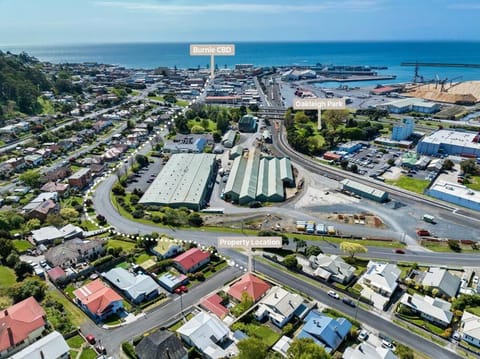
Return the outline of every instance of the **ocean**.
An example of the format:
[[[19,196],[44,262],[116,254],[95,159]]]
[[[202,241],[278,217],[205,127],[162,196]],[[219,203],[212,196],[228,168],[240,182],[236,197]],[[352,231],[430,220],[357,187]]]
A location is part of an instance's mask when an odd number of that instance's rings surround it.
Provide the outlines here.
[[[406,42],[257,42],[236,42],[236,55],[231,57],[216,57],[216,64],[220,67],[231,67],[236,64],[248,63],[260,66],[332,64],[349,65],[388,66],[387,70],[377,71],[381,74],[398,76],[395,81],[388,80],[384,82],[400,82],[413,81],[414,67],[403,67],[399,64],[406,61],[464,63],[480,64],[480,42]],[[189,43],[136,43],[134,44],[73,45],[53,46],[12,46],[0,48],[3,51],[19,52],[24,51],[42,60],[55,63],[92,62],[114,64],[137,69],[149,69],[163,66],[183,68],[206,67],[209,62],[209,57],[189,57]],[[460,80],[480,80],[480,69],[429,67],[420,67],[420,73],[426,79],[444,78]]]

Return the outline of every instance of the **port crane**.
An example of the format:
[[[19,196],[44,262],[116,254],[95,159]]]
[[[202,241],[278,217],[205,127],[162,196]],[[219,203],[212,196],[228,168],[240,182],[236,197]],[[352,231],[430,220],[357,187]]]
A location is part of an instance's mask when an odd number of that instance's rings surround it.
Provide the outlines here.
[[[445,67],[468,68],[473,68],[480,69],[480,64],[456,63],[441,63],[425,62],[421,62],[415,61],[417,62],[402,62],[400,66],[407,66],[414,67],[414,74],[413,83],[425,83],[424,76],[420,75],[419,71],[420,67]],[[446,83],[449,79],[445,79],[445,83],[439,83],[444,88]],[[437,81],[438,83],[438,78]]]

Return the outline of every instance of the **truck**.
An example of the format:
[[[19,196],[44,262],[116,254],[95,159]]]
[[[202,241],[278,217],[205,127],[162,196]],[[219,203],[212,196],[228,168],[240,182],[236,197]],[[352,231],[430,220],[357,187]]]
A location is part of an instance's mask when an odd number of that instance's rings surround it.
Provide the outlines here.
[[[335,235],[336,233],[335,227],[333,226],[327,226],[327,233],[330,235]]]
[[[307,221],[297,221],[296,223],[296,227],[297,231],[305,231],[307,223],[305,222]]]
[[[428,223],[436,224],[435,223],[435,217],[431,215],[427,214],[424,214],[422,220]]]
[[[314,221],[313,223],[308,222],[306,226],[306,233],[311,234],[315,233],[315,225]]]
[[[327,234],[327,228],[325,224],[317,224],[316,229],[317,234]]]

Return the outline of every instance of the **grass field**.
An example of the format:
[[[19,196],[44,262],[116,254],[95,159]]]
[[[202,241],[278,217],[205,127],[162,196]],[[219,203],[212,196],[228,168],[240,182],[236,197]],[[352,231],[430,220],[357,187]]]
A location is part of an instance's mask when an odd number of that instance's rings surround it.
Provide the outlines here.
[[[470,182],[465,185],[473,190],[480,191],[480,176],[469,176],[468,178],[468,182]]]
[[[0,289],[6,288],[10,287],[16,283],[16,276],[14,271],[10,268],[4,266],[0,266]]]
[[[466,311],[475,315],[480,316],[480,307],[468,307],[467,306]]]
[[[135,263],[137,264],[141,264],[152,258],[156,257],[151,255],[150,255],[146,253],[142,253],[137,257],[135,257]]]
[[[107,241],[107,249],[110,248],[120,247],[126,252],[130,252],[134,250],[135,248],[135,242],[130,242],[118,240],[116,240],[111,239]]]
[[[217,129],[216,123],[213,121],[209,119],[205,120],[208,121],[208,128],[205,128],[205,132],[215,132]],[[190,129],[194,126],[201,126],[203,127],[202,123],[204,122],[203,120],[197,121],[193,119],[194,120],[189,120],[187,124],[188,128]]]
[[[12,242],[16,250],[20,253],[22,253],[33,247],[33,245],[29,242],[25,240],[12,240]]]
[[[72,303],[60,293],[56,290],[52,290],[47,293],[47,295],[55,299],[55,301],[60,302],[64,307],[66,312],[70,317],[75,326],[80,326],[83,322],[87,320],[86,314],[85,314],[76,306]]]
[[[432,242],[422,241],[421,245],[426,248],[435,252],[451,252],[455,253],[448,245],[446,242]],[[460,245],[461,251],[459,252],[466,253],[477,253],[480,251],[472,249],[473,248],[469,245]]]
[[[258,338],[269,347],[273,346],[275,343],[281,336],[281,334],[277,333],[268,327],[267,326],[263,326],[252,324],[247,324],[246,327],[246,334],[250,336],[254,336]]]
[[[182,107],[184,107],[188,106],[189,102],[190,101],[178,99],[176,103],[174,104]]]
[[[87,348],[83,350],[79,358],[82,359],[93,359],[97,358],[97,353],[91,348]]]
[[[405,176],[401,176],[398,180],[394,181],[385,181],[388,183],[404,189],[410,191],[421,194],[423,194],[424,190],[426,189],[430,182],[429,180],[425,180],[417,179]]]

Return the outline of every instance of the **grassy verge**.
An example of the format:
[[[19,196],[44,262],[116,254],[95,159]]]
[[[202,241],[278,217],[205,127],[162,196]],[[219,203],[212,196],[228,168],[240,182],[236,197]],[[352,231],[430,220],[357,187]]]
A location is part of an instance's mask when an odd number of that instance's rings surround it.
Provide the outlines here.
[[[67,342],[70,348],[77,349],[79,349],[85,341],[83,339],[80,335],[75,335],[67,340]]]
[[[97,358],[97,353],[91,348],[87,348],[83,350],[79,358],[80,359],[93,359]]]
[[[432,242],[422,241],[422,246],[426,248],[435,252],[456,253],[458,252],[452,250],[448,245],[446,242]],[[470,246],[462,245],[460,244],[461,251],[459,252],[464,253],[478,253],[479,251],[480,250],[475,250]]]
[[[122,250],[128,253],[133,252],[135,248],[136,244],[135,242],[126,241],[110,239],[108,241],[107,239],[107,244],[106,248],[114,248],[118,247],[122,248]]]
[[[435,334],[440,335],[445,331],[441,328],[419,317],[415,316],[411,316],[402,314],[398,314],[400,318],[411,323],[423,328]]]
[[[428,180],[423,180],[405,176],[401,176],[398,180],[392,181],[385,181],[388,183],[409,191],[421,194],[423,194],[425,190],[431,182]]]
[[[15,249],[20,253],[22,253],[33,247],[33,245],[29,242],[25,240],[12,240],[12,243]]]
[[[398,319],[393,319],[393,323],[406,329],[420,336],[424,337],[424,338],[437,344],[442,347],[445,346],[445,342],[435,336],[436,335],[429,334],[420,329],[413,325],[410,325]]]

